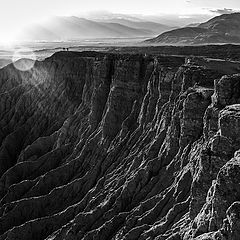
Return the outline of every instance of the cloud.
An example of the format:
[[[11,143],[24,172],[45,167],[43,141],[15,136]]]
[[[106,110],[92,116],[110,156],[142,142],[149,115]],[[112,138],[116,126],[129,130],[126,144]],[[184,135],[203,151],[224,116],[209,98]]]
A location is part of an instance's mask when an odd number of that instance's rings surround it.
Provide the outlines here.
[[[237,12],[236,10],[229,8],[224,8],[222,9],[218,9],[210,10],[210,12],[218,14],[229,14]]]

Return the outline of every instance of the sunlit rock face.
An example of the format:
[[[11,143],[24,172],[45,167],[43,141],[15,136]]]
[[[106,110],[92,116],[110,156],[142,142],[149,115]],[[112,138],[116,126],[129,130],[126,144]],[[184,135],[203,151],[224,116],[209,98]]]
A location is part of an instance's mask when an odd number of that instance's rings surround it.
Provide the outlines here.
[[[36,61],[33,67],[25,71],[19,70],[12,64],[0,70],[0,240],[20,239],[25,240],[96,239],[103,240],[107,239],[204,240],[237,240],[239,236],[239,203],[240,199],[239,152],[240,105],[239,78],[236,68],[236,62],[198,59],[186,60],[182,57],[118,54],[60,52],[41,62]]]

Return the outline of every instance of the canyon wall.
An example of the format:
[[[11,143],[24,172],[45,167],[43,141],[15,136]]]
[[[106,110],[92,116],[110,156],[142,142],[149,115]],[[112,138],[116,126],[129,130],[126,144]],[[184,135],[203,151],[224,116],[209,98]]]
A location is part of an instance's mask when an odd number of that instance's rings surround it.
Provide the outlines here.
[[[43,240],[72,240],[83,239],[105,240],[110,239],[139,240],[238,240],[240,235],[240,155],[239,151],[240,133],[240,73],[240,64],[236,62],[196,58],[185,59],[179,56],[157,56],[87,52],[78,53],[70,52],[60,52],[41,62],[36,62],[31,70],[23,72],[15,69],[13,63],[0,70],[0,240]]]

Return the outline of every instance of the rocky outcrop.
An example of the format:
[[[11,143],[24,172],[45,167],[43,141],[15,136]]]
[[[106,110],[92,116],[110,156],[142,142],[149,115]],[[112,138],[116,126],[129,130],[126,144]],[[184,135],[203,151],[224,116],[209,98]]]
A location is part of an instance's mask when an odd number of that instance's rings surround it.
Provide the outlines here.
[[[0,70],[0,175],[0,239],[37,239],[86,239],[165,239],[172,240],[209,239],[236,240],[239,235],[239,149],[240,77],[237,73],[236,62],[195,58],[186,59],[175,56],[152,56],[137,54],[113,54],[90,52],[60,52],[41,62],[37,62],[31,70],[25,72],[17,71],[12,64]]]

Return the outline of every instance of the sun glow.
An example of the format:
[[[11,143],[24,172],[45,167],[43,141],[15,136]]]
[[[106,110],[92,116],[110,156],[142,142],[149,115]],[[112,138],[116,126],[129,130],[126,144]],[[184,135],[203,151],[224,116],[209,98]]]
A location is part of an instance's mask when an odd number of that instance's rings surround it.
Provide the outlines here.
[[[31,49],[27,48],[23,48],[16,50],[12,58],[12,61],[16,69],[23,71],[28,71],[33,68],[34,65],[36,60],[36,56],[34,52]]]
[[[62,16],[66,15],[83,16],[88,12],[100,11],[104,10],[115,13],[149,15],[159,14],[182,15],[185,19],[188,15],[199,14],[213,14],[212,9],[221,9],[223,5],[226,8],[240,8],[240,1],[234,0],[187,0],[150,0],[146,1],[132,0],[131,1],[127,0],[116,1],[108,0],[90,0],[86,1],[76,0],[32,0],[6,0],[1,4],[0,13],[0,45],[10,45],[18,40],[18,33],[22,31],[23,28],[27,26],[43,20],[47,17],[56,16],[54,15]]]
[[[16,40],[15,35],[11,34],[7,35],[7,34],[6,34],[2,36],[1,34],[0,39],[0,45],[4,47],[9,48],[13,47],[16,42]]]
[[[4,18],[3,20],[1,15],[0,20],[0,45],[6,47],[11,47],[16,43],[18,39],[17,38],[18,33],[20,32],[23,25],[23,23],[22,25],[19,20],[19,23],[20,24],[13,23],[12,21],[8,21],[7,23],[4,22]]]

